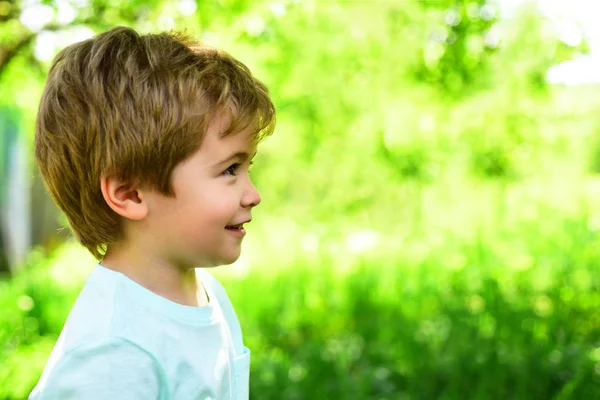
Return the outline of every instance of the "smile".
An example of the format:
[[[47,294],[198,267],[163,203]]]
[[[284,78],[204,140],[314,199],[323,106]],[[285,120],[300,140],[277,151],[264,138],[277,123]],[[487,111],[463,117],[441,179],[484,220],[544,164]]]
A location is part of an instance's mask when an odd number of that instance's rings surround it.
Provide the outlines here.
[[[242,238],[246,235],[246,231],[243,227],[243,224],[238,225],[226,226],[225,230],[234,236],[238,238]]]
[[[226,229],[243,229],[243,225],[245,224],[241,223],[243,224],[233,225],[226,226]]]

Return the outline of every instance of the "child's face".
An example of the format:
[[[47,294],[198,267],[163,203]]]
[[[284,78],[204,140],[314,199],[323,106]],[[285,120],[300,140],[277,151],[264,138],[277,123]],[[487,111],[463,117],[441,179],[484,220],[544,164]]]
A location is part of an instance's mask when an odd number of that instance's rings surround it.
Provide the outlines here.
[[[246,231],[238,226],[251,220],[251,209],[261,202],[259,193],[250,180],[248,169],[252,159],[256,152],[256,144],[252,142],[252,133],[248,130],[221,138],[219,133],[226,128],[227,119],[217,120],[209,127],[201,147],[197,152],[174,169],[172,177],[172,181],[175,197],[171,198],[153,192],[145,196],[148,202],[147,228],[152,236],[152,241],[161,256],[174,263],[191,267],[205,267],[232,263],[240,256],[241,243]]]

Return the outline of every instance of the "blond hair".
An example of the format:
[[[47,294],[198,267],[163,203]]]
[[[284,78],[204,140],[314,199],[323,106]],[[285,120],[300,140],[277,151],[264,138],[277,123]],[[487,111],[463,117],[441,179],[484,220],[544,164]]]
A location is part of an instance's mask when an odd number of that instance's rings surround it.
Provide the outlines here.
[[[223,108],[233,104],[235,111],[231,125],[225,134],[235,133],[253,124],[257,141],[273,132],[276,113],[266,87],[252,75],[246,66],[226,53],[200,44],[179,33],[168,33],[141,35],[129,28],[117,27],[90,39],[67,47],[58,54],[52,64],[39,108],[35,136],[35,158],[46,186],[54,200],[65,214],[76,237],[97,259],[101,259],[109,244],[117,242],[122,237],[122,219],[106,203],[99,188],[102,176],[113,177],[125,182],[150,188],[168,196],[173,196],[170,178],[175,167],[199,148],[210,120]]]

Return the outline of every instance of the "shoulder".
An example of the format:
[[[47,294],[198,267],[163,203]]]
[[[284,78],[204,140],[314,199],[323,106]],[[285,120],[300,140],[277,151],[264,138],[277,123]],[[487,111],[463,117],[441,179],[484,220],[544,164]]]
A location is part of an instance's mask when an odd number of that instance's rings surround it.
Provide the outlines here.
[[[125,339],[116,337],[97,341],[73,348],[62,354],[58,360],[49,360],[53,365],[42,378],[33,393],[31,399],[50,400],[68,398],[102,399],[121,398],[136,399],[161,398],[166,386],[166,376],[159,362],[148,352],[136,344]]]
[[[62,331],[59,341],[63,342],[61,347],[63,353],[69,352],[76,347],[81,350],[88,348],[89,343],[102,344],[115,343],[121,340],[127,340],[147,348],[150,336],[146,332],[162,325],[156,319],[161,315],[158,311],[139,299],[137,293],[130,288],[134,285],[128,285],[122,274],[98,266],[91,273],[69,314],[67,321]]]

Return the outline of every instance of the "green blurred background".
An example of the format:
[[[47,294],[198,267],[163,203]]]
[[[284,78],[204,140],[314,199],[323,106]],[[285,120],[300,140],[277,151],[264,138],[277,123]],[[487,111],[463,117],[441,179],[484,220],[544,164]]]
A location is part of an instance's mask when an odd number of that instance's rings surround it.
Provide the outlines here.
[[[0,307],[0,399],[24,399],[35,384],[94,259],[71,240],[64,219],[48,199],[31,159],[35,114],[50,61],[60,48],[116,25],[128,25],[145,32],[185,28],[193,36],[220,47],[244,61],[270,88],[278,113],[277,133],[262,144],[252,173],[264,200],[255,213],[240,261],[215,271],[227,288],[241,320],[248,346],[252,349],[251,399],[600,399],[600,34],[593,27],[600,15],[597,1],[373,0],[356,1],[142,0],[0,0]]]

